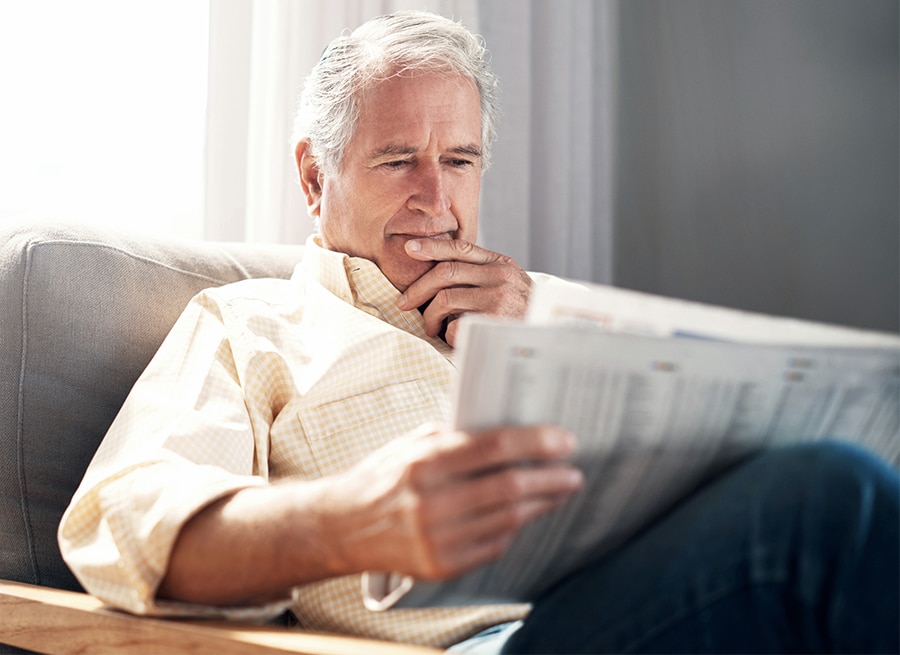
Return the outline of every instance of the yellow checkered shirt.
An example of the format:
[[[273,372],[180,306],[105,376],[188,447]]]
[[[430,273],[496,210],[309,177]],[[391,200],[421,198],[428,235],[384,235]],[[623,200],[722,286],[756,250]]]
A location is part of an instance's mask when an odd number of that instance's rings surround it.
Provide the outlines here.
[[[267,618],[291,608],[304,628],[443,647],[457,642],[488,626],[523,617],[529,607],[513,605],[371,611],[364,607],[360,575],[333,579],[296,588],[288,599],[262,607],[224,609],[158,601],[154,597],[179,530],[198,509],[232,491],[289,477],[312,479],[342,471],[387,441],[426,422],[450,420],[450,391],[455,374],[450,346],[426,335],[419,311],[401,311],[395,306],[399,293],[372,262],[325,250],[311,238],[291,280],[249,280],[205,291],[193,299],[130,394],[92,462],[61,523],[58,535],[65,560],[87,590],[110,604],[139,614]]]

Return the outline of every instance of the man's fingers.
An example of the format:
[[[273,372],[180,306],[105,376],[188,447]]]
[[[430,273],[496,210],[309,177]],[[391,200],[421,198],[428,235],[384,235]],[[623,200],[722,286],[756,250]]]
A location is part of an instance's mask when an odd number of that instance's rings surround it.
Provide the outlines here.
[[[544,466],[521,466],[486,474],[473,479],[463,480],[457,485],[423,497],[419,513],[427,521],[422,527],[423,540],[429,578],[443,578],[457,575],[501,556],[524,525],[560,507],[582,486],[583,477],[580,471],[563,464]]]
[[[433,579],[455,575],[500,556],[522,525],[559,506],[582,486],[582,473],[565,460],[575,449],[575,436],[558,426],[507,426],[470,433],[431,425],[393,440],[361,461],[326,487],[335,491],[322,504],[333,518],[329,525],[335,536],[335,557],[342,570],[392,570]]]
[[[583,485],[583,475],[579,469],[567,464],[553,464],[555,465],[511,466],[470,479],[443,493],[438,493],[430,498],[424,510],[427,514],[444,517],[455,516],[458,523],[470,522],[486,515],[497,515],[498,527],[509,522],[505,529],[517,530],[523,523],[531,518],[531,513],[522,513],[523,509],[533,503],[541,504],[566,498]]]
[[[479,247],[467,241],[459,240],[427,240],[407,240],[405,252],[415,259],[439,262],[436,266],[409,287],[400,303],[408,308],[416,307],[433,296],[441,287],[465,285],[472,286],[503,285],[512,282],[522,282],[527,275],[511,258]],[[410,244],[421,244],[421,250],[413,250]],[[526,283],[530,286],[530,278]]]
[[[411,239],[406,242],[405,247],[406,252],[411,258],[423,261],[460,261],[475,264],[486,264],[495,261],[502,256],[497,253],[484,249],[469,241],[454,239]]]
[[[498,508],[494,511],[472,517],[465,521],[455,522],[440,526],[433,536],[434,542],[432,568],[425,576],[434,579],[443,579],[456,576],[501,557],[524,525],[558,508],[568,499],[568,495],[552,497],[535,498]]]
[[[456,339],[459,323],[459,316],[451,316],[447,319],[443,337],[447,344],[452,347],[456,347]]]
[[[471,312],[517,319],[524,316],[531,290],[531,277],[511,258],[482,248],[465,240],[412,239],[406,242],[406,251],[409,256],[420,260],[437,262],[433,267],[407,287],[398,300],[398,308],[408,310],[428,304],[424,313],[426,333],[431,336],[438,336],[444,327],[444,321]],[[452,345],[455,329],[447,342]]]
[[[487,269],[488,267],[453,261],[440,263],[415,281],[408,287],[397,303],[400,308],[406,310],[412,309],[432,300],[443,290],[461,288],[478,288],[487,286],[495,287],[500,283],[492,276],[496,272]],[[460,310],[464,308],[455,308]]]
[[[501,258],[489,264],[479,265],[455,261],[441,262],[409,286],[398,302],[399,308],[407,310],[419,307],[429,301],[430,316],[426,316],[426,320],[431,319],[429,334],[436,334],[441,321],[452,314],[458,315],[467,312],[473,312],[520,318],[526,308],[531,288],[531,278],[511,260]]]
[[[446,432],[439,435],[419,436],[433,449],[430,455],[419,459],[411,465],[410,476],[415,485],[421,489],[439,487],[456,478],[464,477],[468,478],[519,464],[526,461],[547,463],[566,458],[574,452],[577,446],[576,438],[569,432],[556,426],[523,426],[514,428],[498,428],[472,434],[464,432]]]

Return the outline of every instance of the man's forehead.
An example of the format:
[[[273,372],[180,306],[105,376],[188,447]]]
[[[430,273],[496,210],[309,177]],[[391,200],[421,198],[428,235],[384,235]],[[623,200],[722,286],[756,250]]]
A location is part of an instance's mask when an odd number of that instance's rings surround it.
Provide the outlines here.
[[[394,76],[373,84],[362,93],[358,107],[359,114],[350,146],[361,156],[372,159],[409,155],[425,151],[471,157],[481,157],[481,110],[480,97],[473,81],[461,75],[446,75],[437,73]]]
[[[457,74],[424,74],[398,75],[372,83],[358,93],[357,100],[357,108],[361,120],[389,122],[391,118],[402,121],[430,110],[447,110],[442,120],[462,125],[467,117],[460,114],[460,110],[465,109],[478,114],[480,123],[481,102],[477,87],[470,78]]]

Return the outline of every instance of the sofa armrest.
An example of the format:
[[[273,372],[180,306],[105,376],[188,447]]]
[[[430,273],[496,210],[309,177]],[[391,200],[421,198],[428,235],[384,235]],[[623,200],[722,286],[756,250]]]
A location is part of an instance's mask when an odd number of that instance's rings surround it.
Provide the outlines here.
[[[276,626],[259,626],[220,621],[188,621],[136,616],[107,608],[97,599],[87,594],[0,580],[0,643],[50,655],[91,654],[143,655],[149,652],[182,653],[192,655],[275,654],[340,655],[434,655],[443,651],[425,647],[311,632]]]

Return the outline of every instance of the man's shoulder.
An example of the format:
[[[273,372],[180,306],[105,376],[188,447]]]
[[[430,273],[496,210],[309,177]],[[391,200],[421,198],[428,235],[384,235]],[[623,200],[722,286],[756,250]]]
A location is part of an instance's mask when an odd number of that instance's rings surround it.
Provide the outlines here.
[[[295,280],[279,278],[255,278],[242,280],[204,290],[200,295],[220,306],[240,307],[245,306],[281,306],[298,303],[303,297],[303,286]]]

